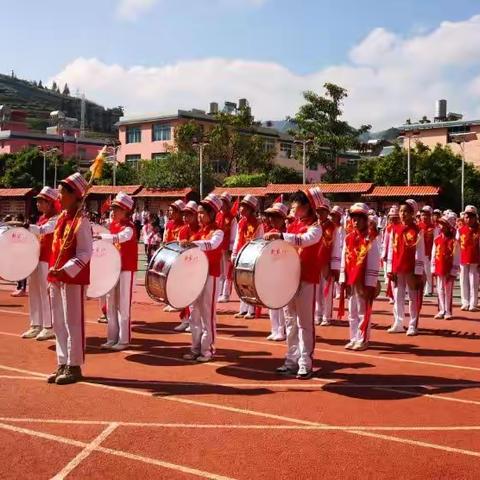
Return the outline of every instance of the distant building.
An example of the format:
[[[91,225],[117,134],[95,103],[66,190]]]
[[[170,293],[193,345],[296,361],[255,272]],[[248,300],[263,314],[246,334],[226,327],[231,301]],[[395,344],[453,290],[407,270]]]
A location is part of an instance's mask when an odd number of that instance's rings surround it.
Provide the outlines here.
[[[480,168],[480,120],[464,120],[462,114],[447,112],[447,100],[438,100],[436,106],[436,113],[433,121],[429,120],[425,115],[420,121],[413,123],[409,121],[399,127],[401,141],[406,147],[409,136],[412,148],[416,142],[420,142],[432,148],[437,144],[450,146],[454,153],[461,153],[461,148],[459,144],[453,142],[452,134],[471,132],[477,134],[477,139],[469,142],[465,143],[465,159]]]

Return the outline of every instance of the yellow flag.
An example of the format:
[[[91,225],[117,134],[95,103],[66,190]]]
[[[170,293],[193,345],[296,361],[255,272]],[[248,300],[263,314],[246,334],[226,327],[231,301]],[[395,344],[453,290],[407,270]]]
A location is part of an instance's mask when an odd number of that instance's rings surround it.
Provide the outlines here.
[[[104,146],[98,153],[95,159],[90,167],[91,176],[93,179],[97,179],[101,178],[103,170],[103,166],[105,161],[107,146]]]

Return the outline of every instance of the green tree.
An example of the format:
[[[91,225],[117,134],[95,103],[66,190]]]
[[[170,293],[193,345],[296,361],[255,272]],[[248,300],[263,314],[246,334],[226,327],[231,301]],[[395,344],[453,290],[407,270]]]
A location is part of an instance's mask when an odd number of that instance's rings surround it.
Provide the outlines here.
[[[406,184],[407,173],[406,170],[406,152],[396,145],[393,152],[383,157],[365,160],[360,161],[357,174],[356,180],[360,182],[372,182],[378,185],[402,185]]]
[[[118,163],[116,169],[116,185],[136,185],[140,184],[139,177],[139,169],[130,162],[126,162],[124,163]],[[103,168],[102,177],[96,183],[104,185],[113,185],[113,165],[110,163],[105,163]]]
[[[255,174],[242,174],[226,177],[223,183],[223,186],[228,187],[261,187],[267,185],[267,175],[264,173],[259,173]]]
[[[296,170],[292,168],[284,167],[279,165],[275,165],[268,171],[268,183],[283,184],[293,184],[302,183],[302,174]]]
[[[70,90],[67,83],[65,83],[64,88],[62,92],[63,95],[69,96],[70,94]]]
[[[359,135],[369,130],[372,126],[364,125],[357,130],[341,119],[343,102],[348,96],[347,90],[337,85],[330,83],[324,83],[325,92],[323,96],[311,91],[304,92],[305,104],[301,106],[295,117],[298,129],[292,132],[300,140],[310,139],[308,150],[308,163],[310,167],[320,164],[326,171],[326,178],[330,181],[337,181],[341,180],[338,167],[338,154],[359,147]],[[303,153],[298,148],[297,153],[299,159]]]

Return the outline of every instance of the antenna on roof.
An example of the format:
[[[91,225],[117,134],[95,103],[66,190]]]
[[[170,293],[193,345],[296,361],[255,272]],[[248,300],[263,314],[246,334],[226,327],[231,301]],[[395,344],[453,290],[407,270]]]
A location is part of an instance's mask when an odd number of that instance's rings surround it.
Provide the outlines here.
[[[86,108],[85,95],[86,94],[82,93],[81,98],[81,103],[80,122],[80,136],[83,138],[85,135],[85,120]]]

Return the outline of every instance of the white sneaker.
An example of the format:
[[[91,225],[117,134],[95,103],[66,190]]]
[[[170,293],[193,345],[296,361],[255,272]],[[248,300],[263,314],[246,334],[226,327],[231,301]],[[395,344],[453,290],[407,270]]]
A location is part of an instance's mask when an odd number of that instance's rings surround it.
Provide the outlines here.
[[[394,304],[394,300],[393,299],[389,299],[389,304],[392,305]]]
[[[197,355],[196,361],[201,363],[205,363],[209,362],[213,360],[213,357],[209,356],[207,356],[199,355],[198,357]]]
[[[394,323],[387,331],[389,333],[405,333],[405,329],[404,329],[403,325],[402,325],[398,323]]]
[[[186,333],[191,333],[191,327],[189,323],[187,327],[185,330]]]
[[[183,322],[181,323],[175,327],[174,326],[174,331],[181,332],[182,332],[186,331],[189,326],[189,323],[187,322]]]
[[[286,340],[286,336],[280,333],[281,334],[277,334],[273,337],[273,341],[284,341]]]
[[[21,338],[27,339],[36,338],[40,333],[42,329],[38,326],[32,326],[25,332],[21,335]]]
[[[436,314],[434,317],[434,319],[443,319],[445,318],[445,314],[440,312],[441,313]]]
[[[469,310],[469,306],[467,305],[462,305],[461,308],[462,311],[467,311]]]
[[[480,310],[478,307],[469,307],[468,310],[470,312],[479,312]]]
[[[297,372],[296,378],[299,379],[309,379],[312,377],[313,373],[310,369],[309,371],[305,366],[300,366]]]
[[[444,319],[447,320],[451,320],[453,319],[453,315],[449,314],[445,314]]]
[[[418,335],[418,330],[413,326],[409,326],[407,331],[406,334],[408,336],[414,336]]]
[[[229,298],[223,295],[219,297],[218,302],[219,303],[227,303],[229,302]]]
[[[352,340],[346,344],[344,348],[348,350],[352,350],[356,343],[355,340]]]
[[[321,320],[320,318],[316,318],[315,321],[315,325],[319,326],[321,324]]]
[[[122,351],[127,349],[131,346],[127,343],[117,343],[109,347],[112,349],[110,350],[118,351]]]
[[[234,315],[235,320],[236,319],[245,318],[245,316],[248,314],[246,313],[240,312]]]
[[[368,349],[369,343],[367,342],[359,341],[357,342],[356,342],[352,348],[352,350],[357,351],[362,351]]]
[[[191,353],[187,353],[182,356],[183,359],[189,361],[193,361],[197,359],[200,355],[199,354]]]
[[[321,323],[320,322],[320,326],[329,326],[331,325],[331,321],[327,319],[323,319]]]
[[[106,342],[101,345],[101,349],[112,349],[113,346],[116,345],[116,342],[112,340]]]
[[[251,313],[247,313],[244,317],[246,319],[255,319],[255,314]]]
[[[39,341],[43,341],[56,338],[55,337],[55,335],[53,331],[53,328],[49,327],[51,328],[43,328],[40,332],[36,337],[36,340]]]
[[[272,333],[270,335],[266,337],[266,340],[274,340],[275,335],[276,334]]]
[[[180,311],[180,310],[173,307],[169,305],[167,305],[163,310],[164,312],[173,313],[171,312],[176,312]]]

